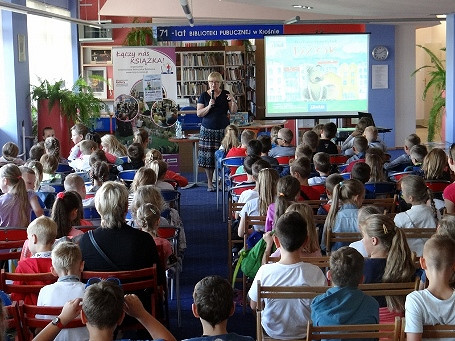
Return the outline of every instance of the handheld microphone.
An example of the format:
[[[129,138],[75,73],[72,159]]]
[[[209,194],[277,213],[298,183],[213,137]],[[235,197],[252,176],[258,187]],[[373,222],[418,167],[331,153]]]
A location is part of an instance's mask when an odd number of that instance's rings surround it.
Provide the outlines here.
[[[214,90],[213,90],[211,90],[211,99],[216,99],[214,98],[215,92]]]

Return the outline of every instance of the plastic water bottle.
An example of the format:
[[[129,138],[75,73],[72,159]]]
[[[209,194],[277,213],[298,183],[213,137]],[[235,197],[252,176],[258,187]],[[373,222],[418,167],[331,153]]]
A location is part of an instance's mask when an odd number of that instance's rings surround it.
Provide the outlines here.
[[[183,137],[182,134],[182,126],[180,122],[180,121],[177,120],[175,124],[175,132],[176,138],[178,138],[179,139]]]

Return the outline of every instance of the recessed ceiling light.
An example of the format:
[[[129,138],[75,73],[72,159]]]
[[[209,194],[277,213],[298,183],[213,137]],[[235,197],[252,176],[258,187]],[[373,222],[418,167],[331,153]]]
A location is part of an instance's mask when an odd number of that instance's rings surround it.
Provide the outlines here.
[[[293,8],[300,8],[308,10],[314,9],[313,8],[312,6],[300,5],[292,5]]]
[[[301,8],[304,6],[300,5],[292,5],[292,7],[297,8]]]

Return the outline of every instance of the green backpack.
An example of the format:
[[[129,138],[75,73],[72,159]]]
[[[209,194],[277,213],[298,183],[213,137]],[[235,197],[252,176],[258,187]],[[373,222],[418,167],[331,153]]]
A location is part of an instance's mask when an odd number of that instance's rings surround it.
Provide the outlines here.
[[[266,242],[261,238],[252,249],[246,250],[242,249],[239,253],[239,258],[235,269],[233,274],[232,283],[232,287],[234,287],[236,277],[240,268],[245,276],[252,278],[254,278],[258,270],[262,264],[262,260],[264,253],[266,249]],[[274,243],[272,249],[272,251],[276,250]]]

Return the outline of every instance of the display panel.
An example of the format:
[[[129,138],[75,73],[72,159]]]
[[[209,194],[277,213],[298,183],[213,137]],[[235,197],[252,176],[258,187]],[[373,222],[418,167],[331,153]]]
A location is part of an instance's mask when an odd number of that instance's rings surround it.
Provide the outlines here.
[[[266,108],[265,112],[266,118],[309,118],[357,115],[358,111],[368,111],[369,49],[369,34],[319,34],[309,35],[265,36],[265,56]]]

